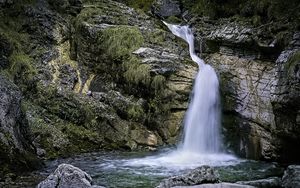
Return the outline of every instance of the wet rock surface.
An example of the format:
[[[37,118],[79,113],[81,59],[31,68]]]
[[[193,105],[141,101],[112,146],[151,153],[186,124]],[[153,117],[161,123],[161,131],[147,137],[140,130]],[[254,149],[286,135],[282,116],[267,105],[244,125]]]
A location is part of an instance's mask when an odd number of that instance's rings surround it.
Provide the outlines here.
[[[271,178],[257,180],[249,181],[242,181],[236,182],[237,184],[253,186],[259,188],[272,188],[281,187],[281,178],[277,177],[269,177]]]
[[[104,188],[101,186],[92,185],[92,178],[85,172],[78,168],[68,164],[60,164],[57,169],[44,180],[37,185],[37,188]]]
[[[282,178],[282,186],[285,188],[295,188],[300,186],[300,166],[298,165],[290,165],[286,170]]]
[[[159,185],[158,188],[167,188],[179,186],[183,186],[183,187],[188,185],[189,186],[202,184],[207,183],[218,183],[219,181],[219,177],[218,173],[208,166],[201,166],[203,167],[199,167],[183,175],[177,176],[172,177],[162,181]]]

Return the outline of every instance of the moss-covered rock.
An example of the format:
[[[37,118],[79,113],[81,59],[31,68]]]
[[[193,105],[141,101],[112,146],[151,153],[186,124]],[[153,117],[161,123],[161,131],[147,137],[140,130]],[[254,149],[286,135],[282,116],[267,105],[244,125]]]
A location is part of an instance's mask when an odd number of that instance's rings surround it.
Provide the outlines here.
[[[5,78],[1,74],[0,76],[0,129],[0,163],[1,169],[0,174],[2,179],[2,172],[6,173],[12,170],[21,172],[25,170],[30,170],[37,167],[40,164],[34,154],[34,150],[31,144],[30,138],[28,132],[28,124],[21,108],[21,102],[22,96],[20,91],[17,86]]]
[[[152,1],[147,1],[147,5],[141,7],[141,1],[127,1],[133,7],[137,6],[143,10],[135,10],[121,3],[109,0],[85,1],[80,14],[73,1],[63,1],[50,0],[39,3],[26,1],[15,11],[8,10],[0,11],[1,22],[0,33],[0,46],[8,46],[7,50],[0,53],[5,55],[5,63],[0,65],[6,69],[1,71],[1,75],[5,75],[17,84],[24,92],[24,99],[21,105],[28,121],[28,130],[37,156],[47,159],[70,155],[76,153],[105,149],[154,149],[159,146],[168,143],[175,143],[177,135],[187,103],[189,92],[191,88],[195,66],[190,64],[186,66],[187,46],[183,41],[174,37],[159,21],[152,18],[146,14]]]

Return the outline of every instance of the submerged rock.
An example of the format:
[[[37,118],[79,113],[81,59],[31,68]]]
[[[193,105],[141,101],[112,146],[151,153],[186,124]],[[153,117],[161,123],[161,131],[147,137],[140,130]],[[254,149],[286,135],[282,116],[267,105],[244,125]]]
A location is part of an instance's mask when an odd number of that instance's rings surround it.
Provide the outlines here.
[[[282,180],[282,187],[287,188],[296,188],[300,187],[300,165],[290,165],[284,173]]]
[[[178,176],[175,176],[162,181],[157,188],[168,188],[172,187],[177,186],[197,185],[205,183],[218,183],[219,181],[219,176],[217,172],[212,168],[208,166],[202,166],[200,167],[195,169],[191,171],[186,174]]]
[[[62,164],[58,166],[58,168],[43,181],[38,184],[37,188],[104,188],[101,186],[92,185],[92,179],[90,175],[80,169],[69,164]]]

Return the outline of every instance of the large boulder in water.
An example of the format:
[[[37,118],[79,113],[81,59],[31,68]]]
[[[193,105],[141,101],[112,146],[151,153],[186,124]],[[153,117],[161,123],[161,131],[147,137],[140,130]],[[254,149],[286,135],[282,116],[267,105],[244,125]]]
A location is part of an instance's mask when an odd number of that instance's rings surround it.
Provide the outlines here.
[[[97,188],[101,188],[101,186],[92,186],[92,179],[90,175],[80,169],[69,164],[62,164],[58,166],[58,168],[43,181],[38,184],[37,188],[93,188],[91,187]]]
[[[290,165],[284,173],[282,180],[282,187],[287,188],[296,188],[300,187],[300,165]]]
[[[177,176],[171,177],[167,179],[162,181],[157,188],[168,188],[176,186],[198,185],[200,184],[207,183],[218,183],[219,181],[219,176],[217,172],[212,168],[209,166],[202,166],[200,167],[195,169],[191,171],[186,174]]]

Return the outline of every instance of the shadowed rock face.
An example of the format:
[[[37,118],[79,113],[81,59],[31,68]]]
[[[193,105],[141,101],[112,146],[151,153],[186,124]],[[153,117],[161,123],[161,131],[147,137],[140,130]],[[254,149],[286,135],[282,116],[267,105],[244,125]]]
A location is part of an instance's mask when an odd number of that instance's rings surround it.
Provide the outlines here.
[[[10,169],[19,170],[27,170],[34,167],[34,163],[37,159],[33,156],[33,148],[29,144],[28,135],[27,122],[23,113],[21,110],[21,102],[22,96],[20,91],[17,86],[12,83],[2,76],[0,76],[0,166],[3,171],[9,171]]]

